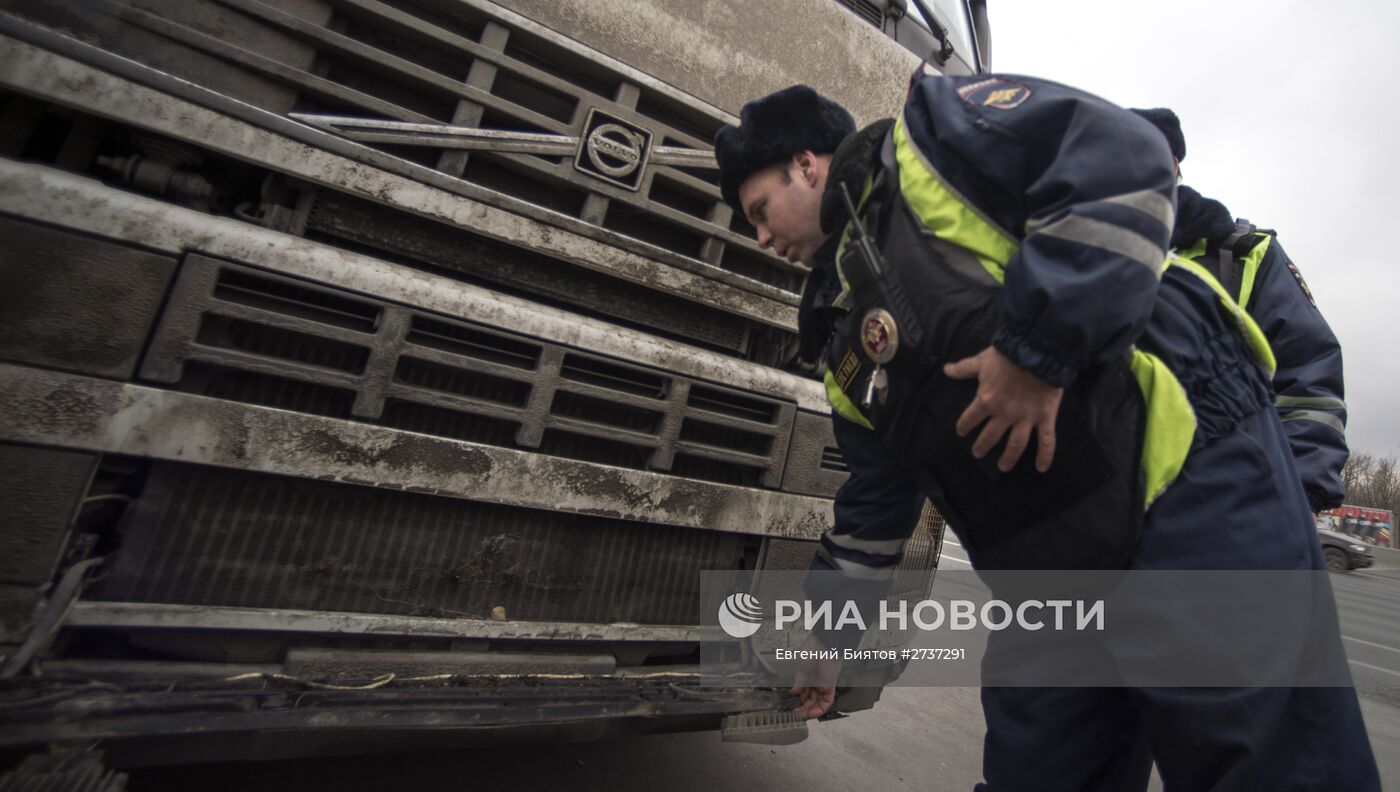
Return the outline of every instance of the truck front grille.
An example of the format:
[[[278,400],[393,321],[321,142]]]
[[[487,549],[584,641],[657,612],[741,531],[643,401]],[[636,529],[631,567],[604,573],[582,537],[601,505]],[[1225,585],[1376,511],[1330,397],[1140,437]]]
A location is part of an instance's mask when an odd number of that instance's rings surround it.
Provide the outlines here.
[[[293,39],[299,46],[287,60],[206,33],[209,23],[175,2],[156,0],[160,15],[134,7],[122,13],[123,20],[294,92],[293,105],[271,110],[348,115],[423,123],[440,123],[494,130],[584,137],[589,111],[599,110],[651,135],[652,145],[708,152],[713,135],[726,118],[702,103],[631,81],[628,75],[592,52],[516,28],[485,3],[438,0],[330,0],[325,11],[295,13],[258,0],[215,0],[203,15],[231,29],[262,29],[270,39]],[[720,199],[713,165],[647,164],[635,190],[621,188],[575,167],[575,156],[452,150],[369,141],[378,149],[661,249],[667,253],[729,271],[796,294],[803,274],[798,268],[758,249],[751,233],[731,227],[732,211]]]
[[[780,488],[796,409],[793,404],[509,333],[503,329],[452,319],[381,300],[351,294],[192,254],[187,256],[140,372],[140,378],[199,394],[578,459],[747,486]]]

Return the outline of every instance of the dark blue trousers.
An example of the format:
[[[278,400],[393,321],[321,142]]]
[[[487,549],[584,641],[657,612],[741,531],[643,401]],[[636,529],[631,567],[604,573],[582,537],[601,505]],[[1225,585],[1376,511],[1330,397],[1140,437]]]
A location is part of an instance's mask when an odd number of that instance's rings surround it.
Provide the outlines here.
[[[982,699],[986,724],[983,789],[992,792],[1136,792],[1146,787],[1154,758],[1168,792],[1325,790],[1380,792],[1379,776],[1353,688],[1325,688],[983,688]],[[1266,409],[1239,420],[1231,430],[1196,446],[1179,477],[1150,509],[1134,570],[1325,569],[1311,516],[1283,432],[1273,409]],[[1326,619],[1323,640],[1340,642],[1334,619]]]

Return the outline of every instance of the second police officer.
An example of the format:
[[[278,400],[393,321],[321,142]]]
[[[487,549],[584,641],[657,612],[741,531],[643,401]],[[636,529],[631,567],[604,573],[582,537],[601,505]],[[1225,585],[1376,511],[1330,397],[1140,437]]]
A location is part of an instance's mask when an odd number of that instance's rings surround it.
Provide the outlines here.
[[[1175,253],[1194,260],[1211,270],[1266,334],[1278,364],[1273,380],[1275,407],[1279,413],[1313,513],[1342,505],[1344,494],[1341,473],[1349,454],[1345,434],[1345,411],[1342,350],[1299,271],[1271,231],[1261,230],[1245,220],[1235,219],[1223,203],[1204,196],[1190,187],[1179,183],[1177,217],[1170,244]],[[1176,113],[1164,108],[1132,110],[1158,127],[1167,140],[1180,175],[1180,163],[1186,157],[1186,142]]]

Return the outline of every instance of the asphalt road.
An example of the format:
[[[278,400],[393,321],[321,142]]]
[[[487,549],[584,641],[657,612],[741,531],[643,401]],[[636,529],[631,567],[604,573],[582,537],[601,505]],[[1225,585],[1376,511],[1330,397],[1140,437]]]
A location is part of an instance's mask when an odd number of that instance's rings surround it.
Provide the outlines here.
[[[722,743],[714,733],[659,735],[589,743],[464,751],[451,754],[420,754],[152,769],[132,772],[130,790],[157,789],[242,790],[432,790],[623,790],[681,792],[722,789],[749,792],[825,792],[833,790],[970,790],[980,777],[983,722],[976,688],[889,688],[875,710],[833,721],[813,723],[806,743],[783,747]],[[1400,570],[1333,573],[1346,643],[1385,789],[1400,792]],[[944,568],[964,568],[967,559],[956,546],[947,547]]]
[[[1331,575],[1341,621],[1343,639],[1356,685],[1363,695],[1400,705],[1400,570],[1358,570],[1347,573],[1335,573]]]

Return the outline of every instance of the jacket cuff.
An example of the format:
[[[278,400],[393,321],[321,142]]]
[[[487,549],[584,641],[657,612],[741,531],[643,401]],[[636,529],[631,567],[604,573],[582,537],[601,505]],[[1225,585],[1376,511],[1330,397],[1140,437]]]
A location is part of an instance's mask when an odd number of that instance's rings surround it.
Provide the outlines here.
[[[1065,388],[1072,384],[1079,370],[1040,348],[1033,345],[1027,336],[1014,332],[1004,325],[997,330],[992,342],[993,347],[1017,365],[1038,378],[1056,387]]]
[[[1312,513],[1316,514],[1320,512],[1336,508],[1342,505],[1343,499],[1326,493],[1313,490],[1308,490],[1306,494]]]

